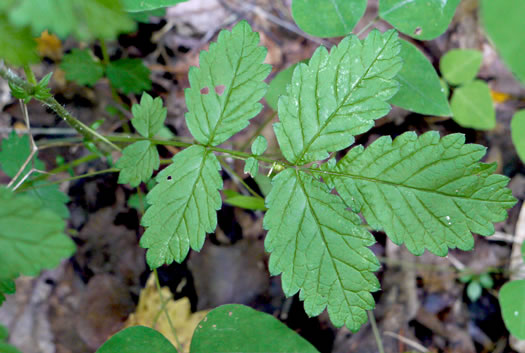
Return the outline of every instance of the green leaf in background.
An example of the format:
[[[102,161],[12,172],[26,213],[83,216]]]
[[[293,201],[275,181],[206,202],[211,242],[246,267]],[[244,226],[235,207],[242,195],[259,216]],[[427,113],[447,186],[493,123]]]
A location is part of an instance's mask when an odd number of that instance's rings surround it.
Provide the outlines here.
[[[195,145],[176,154],[173,159],[173,163],[158,174],[156,178],[158,184],[147,194],[147,201],[150,205],[142,219],[142,225],[147,228],[140,241],[140,245],[147,249],[146,258],[150,267],[155,268],[175,261],[181,263],[186,256],[190,248],[199,251],[202,247],[206,234],[214,231],[217,224],[217,217],[216,212],[221,206],[222,201],[219,191],[224,185],[219,171],[221,166],[214,154],[202,146]]]
[[[225,198],[224,202],[229,205],[245,209],[254,210],[266,210],[266,209],[263,197],[246,196],[238,193],[238,192],[231,190],[223,190],[224,194],[226,198]]]
[[[173,6],[179,3],[187,1],[188,0],[123,0],[123,6],[126,11],[133,12],[138,12],[147,11]]]
[[[36,49],[36,42],[33,37],[29,28],[16,26],[12,25],[4,14],[0,14],[0,59],[4,59],[8,63],[15,66],[21,66],[36,62],[39,60]]]
[[[189,111],[186,115],[186,122],[190,131],[197,141],[202,144],[215,146],[225,141],[248,125],[250,120],[261,111],[262,107],[259,101],[266,93],[267,85],[264,81],[271,70],[271,66],[263,63],[267,53],[267,49],[259,45],[259,35],[251,29],[249,24],[245,21],[241,21],[230,31],[224,30],[220,32],[216,43],[211,44],[208,51],[202,51],[199,58],[199,67],[191,67],[189,73],[190,88],[185,90],[186,102]]]
[[[525,85],[525,23],[524,19],[525,9],[525,1],[521,0],[509,0],[503,1],[481,0],[481,18],[487,34],[494,44],[501,57],[508,67],[521,82]]]
[[[420,40],[430,40],[437,37],[446,31],[454,15],[456,8],[461,0],[423,0],[419,1],[379,0],[379,16],[388,22],[399,31],[407,35]]]
[[[8,336],[8,331],[6,327],[2,325],[0,325],[0,352],[5,353],[21,353],[17,348],[4,342],[5,341],[7,340]]]
[[[518,155],[524,164],[525,162],[525,110],[521,110],[516,113],[513,117],[511,123],[511,134],[513,143],[516,149]]]
[[[20,138],[15,131],[12,131],[6,139],[1,140],[0,161],[0,167],[9,177],[13,178],[25,162],[30,153],[30,144],[28,135],[22,135]],[[51,210],[64,219],[69,217],[69,211],[66,205],[69,201],[69,197],[60,190],[58,185],[44,185],[48,182],[33,182],[29,184],[26,181],[23,185],[29,185],[25,188],[23,193],[33,197],[35,204]],[[44,170],[45,166],[43,162],[38,159],[35,154],[34,161],[34,167],[40,170]],[[31,162],[24,170],[17,180],[20,180],[31,168]]]
[[[450,103],[454,121],[463,127],[472,128],[479,130],[490,130],[494,128],[496,124],[496,117],[489,86],[484,81],[476,80],[459,87],[454,90]]]
[[[150,23],[150,18],[153,17],[164,17],[166,14],[166,9],[164,8],[161,8],[153,10],[138,12],[130,12],[129,14],[132,19],[138,22],[145,23]]]
[[[62,260],[72,255],[76,249],[72,240],[63,233],[65,224],[63,220],[53,212],[40,206],[29,196],[15,194],[4,188],[0,188],[0,266],[3,278],[13,278],[19,274],[31,276],[38,275],[41,270],[55,267]]]
[[[102,64],[94,58],[89,50],[73,49],[71,52],[65,55],[60,66],[65,72],[66,78],[68,80],[73,81],[81,85],[93,86],[97,81],[103,77],[104,73],[104,69]]]
[[[128,184],[136,188],[141,182],[146,182],[151,178],[153,171],[158,169],[160,165],[160,158],[156,146],[149,141],[138,141],[125,148],[122,153],[122,157],[116,162],[116,167],[120,169],[118,183],[123,184]]]
[[[523,258],[524,263],[525,261],[525,242],[523,242],[522,245],[521,250]]]
[[[159,332],[151,328],[143,326],[133,326],[124,329],[115,334],[102,345],[95,353],[143,353],[147,352],[158,353],[177,353],[177,351],[173,345]]]
[[[258,162],[258,160],[252,157],[249,157],[245,162],[244,173],[249,174],[253,177],[257,176],[258,174],[259,167]]]
[[[141,59],[133,59],[127,58],[110,62],[106,70],[106,74],[112,86],[120,90],[125,94],[134,93],[139,93],[151,89],[152,83],[149,77],[150,75],[150,70],[146,67]]]
[[[501,289],[499,293],[499,299],[502,311],[503,319],[505,324],[513,336],[525,341],[525,280],[514,280],[516,281],[507,282]]]
[[[13,279],[10,279],[0,278],[0,307],[2,304],[6,298],[5,299],[5,294],[14,294],[16,289],[16,287],[15,283]],[[0,340],[4,338],[0,337]]]
[[[292,15],[294,20],[300,29],[313,36],[320,37],[338,37],[350,34],[355,26],[364,14],[367,6],[367,0],[293,0],[292,5]]]
[[[291,296],[300,291],[300,297],[304,302],[305,311],[310,316],[317,316],[326,308],[333,324],[338,327],[345,325],[352,331],[357,331],[367,320],[366,310],[372,310],[375,304],[371,292],[379,290],[379,283],[373,272],[379,268],[379,262],[368,247],[375,243],[374,237],[361,226],[361,221],[358,215],[348,211],[341,198],[331,193],[327,185],[307,173],[292,168],[288,168],[274,177],[272,190],[266,199],[267,211],[264,218],[263,225],[268,231],[265,241],[265,248],[270,253],[269,270],[272,275],[282,274],[282,285],[285,295]]]
[[[252,144],[251,148],[252,154],[259,156],[263,154],[266,150],[268,146],[268,142],[264,136],[257,136],[257,137]]]
[[[465,144],[465,137],[461,134],[453,134],[440,138],[439,133],[432,131],[418,137],[414,132],[406,132],[393,140],[388,135],[378,139],[365,149],[361,146],[352,148],[337,164],[329,178],[333,179],[336,189],[347,205],[357,212],[361,212],[368,223],[375,229],[383,229],[389,238],[398,245],[405,244],[410,252],[419,256],[426,249],[439,256],[446,256],[450,247],[470,251],[474,245],[473,233],[488,236],[494,233],[494,222],[503,221],[507,216],[506,210],[514,206],[516,200],[506,186],[509,178],[493,173],[497,165],[478,162],[485,155],[486,147],[474,144]]]
[[[167,110],[163,105],[162,99],[158,97],[154,99],[147,93],[143,93],[141,99],[140,104],[133,104],[132,109],[133,117],[131,121],[134,128],[143,136],[147,138],[152,138],[160,131],[164,124],[167,114]]]
[[[472,281],[468,284],[467,289],[467,295],[469,299],[473,302],[476,302],[480,297],[482,293],[482,288],[479,282],[475,281]]]
[[[31,26],[34,35],[38,36],[43,30],[48,30],[62,38],[72,35],[81,40],[91,40],[100,38],[109,39],[115,39],[118,34],[132,31],[135,27],[134,23],[123,10],[120,1],[110,0],[71,0],[67,1],[57,0],[36,1],[32,0],[20,0],[14,2],[8,12],[9,19],[15,26]]]
[[[438,76],[434,68],[426,57],[411,43],[400,39],[401,47],[400,56],[403,61],[403,67],[396,77],[400,85],[399,90],[396,94],[390,101],[390,103],[413,112],[427,115],[444,116],[450,116],[451,114],[449,103],[441,84]]]
[[[294,64],[279,72],[273,79],[270,83],[265,98],[267,103],[273,110],[277,111],[278,107],[278,100],[280,96],[285,94],[286,92],[287,85],[291,83],[293,72],[298,64]]]
[[[254,177],[255,181],[264,196],[267,196],[270,192],[272,188],[271,179],[267,176],[263,174],[259,174],[255,176]]]
[[[257,311],[246,306],[237,304],[227,304],[214,309],[206,315],[194,332],[190,349],[191,353],[213,352],[217,353],[238,352],[263,353],[279,353],[290,352],[313,353],[318,352],[310,343],[271,315]]]
[[[338,151],[351,145],[354,141],[354,136],[368,131],[374,124],[374,120],[386,115],[391,108],[387,101],[397,92],[399,84],[394,79],[402,65],[399,55],[400,47],[396,31],[390,30],[383,34],[374,29],[363,42],[354,35],[348,36],[330,50],[330,54],[324,46],[317,49],[308,64],[299,64],[296,68],[286,94],[279,99],[278,107],[280,122],[274,125],[274,130],[282,152],[286,159],[294,164],[299,165],[328,158],[329,152]]]
[[[475,78],[478,73],[482,63],[483,57],[482,53],[480,51],[471,49],[454,49],[447,52],[440,60],[440,71],[444,78],[452,85],[458,85],[470,82]]]
[[[488,289],[493,288],[494,284],[493,280],[490,274],[488,273],[484,273],[479,276],[479,281],[483,288],[484,288]]]

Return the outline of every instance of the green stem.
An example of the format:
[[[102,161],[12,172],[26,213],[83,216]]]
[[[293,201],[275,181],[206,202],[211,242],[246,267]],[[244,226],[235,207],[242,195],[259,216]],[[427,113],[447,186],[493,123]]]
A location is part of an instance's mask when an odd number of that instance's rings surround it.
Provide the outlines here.
[[[260,199],[264,200],[264,198],[262,197],[249,186],[222,158],[219,158],[219,161],[223,168],[232,176],[253,196]]]
[[[36,78],[29,64],[25,64],[24,67],[24,71],[27,79],[30,84],[35,85],[37,84],[37,82]]]
[[[379,353],[385,353],[382,341],[373,312],[371,311],[367,311],[368,317],[371,324],[375,340],[376,340],[376,345],[377,343]]]
[[[53,97],[39,100],[49,107],[72,127],[81,135],[88,140],[100,141],[105,143],[115,149],[121,152],[120,148],[98,133],[74,117]],[[0,76],[9,82],[25,90],[29,94],[34,91],[34,85],[24,80],[11,70],[0,64]]]
[[[358,37],[362,34],[368,29],[372,26],[380,19],[379,15],[377,15],[377,16],[361,29],[356,35]]]
[[[110,58],[109,57],[106,43],[104,39],[100,39],[100,45],[102,53],[103,61],[101,62],[105,65],[103,66],[108,66],[110,62]]]

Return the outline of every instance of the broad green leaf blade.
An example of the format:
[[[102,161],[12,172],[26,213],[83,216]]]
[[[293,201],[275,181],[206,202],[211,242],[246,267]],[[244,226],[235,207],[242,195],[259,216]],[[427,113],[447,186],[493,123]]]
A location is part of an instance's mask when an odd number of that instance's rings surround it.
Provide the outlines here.
[[[115,39],[118,34],[132,31],[135,25],[123,10],[120,1],[110,0],[71,0],[67,1],[57,0],[36,1],[32,0],[15,1],[8,11],[9,20],[16,26],[31,26],[34,36],[39,35],[43,30],[48,30],[62,38],[72,35],[81,40],[91,40],[100,38],[109,39]]]
[[[493,222],[503,221],[507,216],[507,210],[517,202],[507,187],[508,177],[493,174],[495,166],[478,162],[485,155],[485,147],[474,144],[464,144],[465,138],[460,134],[453,134],[440,138],[438,132],[428,132],[418,138],[414,132],[407,132],[392,141],[390,137],[381,137],[364,150],[362,146],[354,147],[337,165],[331,177],[340,195],[353,210],[362,212],[367,222],[375,229],[384,229],[388,237],[396,244],[405,244],[410,252],[419,256],[426,249],[439,256],[445,256],[450,248],[457,248],[470,251],[475,243],[471,232],[486,236],[494,234]]]
[[[382,33],[376,30],[370,33],[362,43],[355,35],[348,36],[336,46],[332,48],[330,53],[323,47],[318,48],[308,64],[299,64],[294,71],[292,82],[288,87],[287,94],[279,97],[279,114],[280,122],[274,125],[275,133],[284,156],[289,162],[299,165],[325,159],[329,156],[329,152],[338,151],[351,145],[354,141],[354,136],[368,131],[374,124],[374,120],[386,115],[390,110],[390,105],[386,102],[397,92],[398,84],[394,79],[402,65],[399,55],[400,47],[396,32],[392,30]]]
[[[162,99],[158,97],[154,99],[147,93],[143,93],[140,104],[134,104],[132,108],[133,117],[131,121],[134,128],[143,136],[147,138],[153,138],[162,128],[167,115],[167,109],[163,105]]]
[[[154,268],[174,262],[182,263],[190,248],[199,251],[204,243],[206,233],[214,232],[217,222],[216,211],[221,207],[221,197],[219,191],[223,187],[222,179],[219,173],[220,165],[214,154],[201,146],[195,145],[175,155],[172,164],[160,172],[156,178],[158,184],[147,194],[147,201],[150,205],[142,219],[142,224],[147,228],[139,244],[148,250],[146,256],[149,267]]]
[[[245,209],[254,210],[266,210],[264,199],[262,197],[246,196],[238,193],[238,192],[231,190],[224,190],[225,197],[224,203],[237,207]]]
[[[17,195],[4,188],[0,188],[0,266],[3,278],[13,278],[19,274],[32,276],[36,275],[43,269],[48,269],[57,266],[60,261],[72,255],[75,250],[75,246],[71,239],[63,234],[65,223],[60,217],[48,209],[44,209],[27,196],[23,195]]]
[[[499,292],[499,299],[502,311],[503,319],[506,326],[513,335],[521,340],[525,340],[525,280],[517,280],[506,283]]]
[[[29,137],[25,135],[19,137],[15,131],[12,131],[7,138],[1,141],[0,160],[0,167],[9,177],[13,178],[22,166],[30,154],[30,146]],[[32,182],[29,187],[27,181],[22,185],[26,188],[23,193],[32,197],[35,204],[51,210],[61,217],[65,219],[69,217],[69,211],[66,205],[69,201],[69,197],[60,190],[58,185],[49,185],[43,186],[48,182]],[[35,168],[42,170],[46,169],[44,163],[35,156],[33,160]],[[31,170],[31,162],[24,170],[17,179],[18,181]]]
[[[518,155],[524,164],[525,162],[525,110],[521,110],[514,115],[511,122],[511,134],[513,143],[516,149]]]
[[[467,289],[467,295],[471,302],[476,302],[480,297],[482,293],[482,288],[479,282],[475,281],[473,281],[468,284]]]
[[[227,304],[212,310],[199,324],[193,335],[190,351],[192,353],[210,352],[221,353],[231,352],[272,353],[296,352],[307,353],[319,352],[307,341],[271,315],[257,311],[246,306],[238,304]]]
[[[313,36],[322,37],[338,37],[350,34],[355,26],[364,14],[367,6],[367,0],[293,0],[292,5],[292,15],[294,20],[300,29]]]
[[[189,111],[186,115],[186,121],[190,131],[197,141],[205,145],[217,145],[225,141],[248,125],[250,120],[261,111],[262,106],[259,102],[266,92],[267,86],[264,80],[268,75],[271,69],[270,65],[263,64],[267,52],[266,48],[259,46],[259,34],[252,31],[247,21],[241,21],[230,31],[224,30],[220,32],[217,42],[211,44],[208,52],[204,51],[200,53],[199,62],[200,67],[191,67],[189,73],[190,88],[185,90],[186,102]]]
[[[297,65],[298,64],[294,64],[279,72],[272,80],[269,85],[268,90],[265,97],[267,103],[273,110],[277,111],[278,107],[278,100],[280,96],[286,94],[286,90],[287,86],[291,83],[293,73]]]
[[[144,64],[141,59],[131,59],[127,58],[113,61],[108,65],[106,73],[111,85],[120,90],[125,94],[134,93],[139,93],[151,89],[152,83],[149,77],[150,71]]]
[[[36,42],[33,37],[29,28],[23,27],[15,26],[10,23],[4,14],[0,14],[0,59],[4,59],[8,63],[15,66],[21,66],[36,62],[39,60],[36,49]]]
[[[16,287],[15,283],[13,279],[10,279],[0,278],[0,306],[5,300],[5,294],[14,294],[16,289]],[[2,339],[1,336],[0,339]]]
[[[496,117],[491,94],[490,89],[486,83],[482,81],[477,80],[459,87],[455,89],[451,99],[451,108],[453,115],[453,119],[460,125],[467,128],[472,128],[480,130],[490,130],[494,128],[496,124]]]
[[[179,3],[187,1],[188,0],[123,0],[123,6],[126,11],[133,12],[138,12],[154,10],[156,9],[173,6]]]
[[[268,230],[265,242],[266,251],[270,252],[269,270],[272,275],[282,274],[282,286],[286,295],[291,296],[300,290],[300,298],[304,301],[305,311],[310,316],[319,315],[326,307],[333,324],[339,327],[345,324],[350,330],[357,331],[361,325],[367,321],[366,311],[374,308],[374,300],[370,292],[378,290],[379,284],[373,272],[379,268],[379,264],[375,256],[367,247],[375,243],[373,236],[360,226],[360,219],[356,214],[348,211],[340,198],[332,194],[327,186],[308,174],[289,168],[277,175],[273,180],[273,187],[266,200],[268,210],[264,218],[264,228]]]
[[[444,78],[452,85],[458,85],[470,82],[475,78],[478,73],[482,63],[483,57],[482,53],[480,51],[471,49],[454,49],[447,52],[440,60],[440,70]]]
[[[150,23],[150,18],[153,17],[164,17],[166,14],[166,9],[164,8],[161,8],[157,9],[148,11],[132,12],[129,13],[130,17],[135,21],[143,23]]]
[[[447,97],[434,68],[427,58],[412,44],[401,39],[401,49],[400,56],[403,62],[403,67],[396,77],[400,85],[399,90],[395,96],[390,101],[390,103],[405,109],[422,114],[440,116],[450,116],[451,112]]]
[[[257,136],[257,137],[254,141],[251,147],[252,154],[259,156],[263,154],[266,150],[268,146],[268,142],[264,136]]]
[[[258,160],[252,157],[249,157],[245,162],[244,173],[250,174],[253,177],[257,176],[258,174],[259,167],[258,162]]]
[[[135,188],[142,182],[147,182],[151,177],[154,171],[158,169],[160,165],[160,158],[156,146],[149,141],[138,141],[127,147],[123,151],[122,157],[117,161],[116,166],[117,168],[121,169],[119,174],[118,183],[123,184],[128,184]]]
[[[390,23],[399,31],[407,35],[420,40],[430,40],[437,37],[446,31],[454,15],[456,8],[461,0],[407,0],[403,1],[397,0],[379,0],[379,16]]]
[[[489,0],[482,0],[481,5],[481,17],[485,30],[495,46],[497,50],[508,67],[521,82],[525,85],[525,21],[522,19],[525,12],[525,2],[521,0],[493,1]]]
[[[71,53],[65,55],[60,66],[65,72],[67,80],[73,81],[81,85],[93,86],[97,81],[103,77],[104,71],[102,64],[94,59],[89,50],[72,49]]]
[[[147,352],[170,353],[177,353],[177,351],[173,345],[159,332],[151,328],[143,326],[131,326],[120,331],[104,343],[95,353],[143,353]]]

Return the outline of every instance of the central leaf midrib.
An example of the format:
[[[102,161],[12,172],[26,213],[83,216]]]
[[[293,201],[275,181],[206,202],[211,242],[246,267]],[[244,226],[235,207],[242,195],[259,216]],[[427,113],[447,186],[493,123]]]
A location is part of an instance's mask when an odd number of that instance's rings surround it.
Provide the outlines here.
[[[319,130],[310,140],[306,146],[301,152],[300,156],[294,161],[294,165],[298,166],[304,156],[315,141],[321,134],[322,132],[328,125],[337,114],[342,107],[343,107],[350,96],[367,75],[370,70],[376,62],[387,46],[394,33],[393,31],[389,38],[385,41],[385,45],[381,49],[372,62],[367,68],[365,72],[352,87],[341,102],[337,107],[324,122]],[[364,48],[365,43],[363,43]]]
[[[225,115],[225,109],[228,104],[231,95],[233,91],[234,83],[237,77],[237,73],[239,69],[241,62],[243,58],[245,46],[246,32],[243,32],[240,55],[233,73],[232,72],[232,77],[224,103],[221,108],[221,112],[218,119],[216,124],[209,137],[208,144],[212,144],[215,137],[217,131]]]

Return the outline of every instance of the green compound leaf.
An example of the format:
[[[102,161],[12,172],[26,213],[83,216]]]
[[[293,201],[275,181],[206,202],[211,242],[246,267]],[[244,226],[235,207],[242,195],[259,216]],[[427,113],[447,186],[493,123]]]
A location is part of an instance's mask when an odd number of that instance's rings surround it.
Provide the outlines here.
[[[261,111],[262,106],[259,102],[266,92],[267,86],[264,80],[268,75],[271,69],[270,65],[263,64],[267,52],[266,48],[259,46],[259,34],[252,31],[247,21],[242,21],[233,28],[231,32],[224,30],[220,32],[217,42],[211,44],[208,51],[201,52],[199,62],[200,67],[191,67],[189,73],[190,88],[185,90],[186,102],[189,110],[186,116],[186,121],[190,131],[197,141],[202,144],[215,146],[223,142],[247,126],[250,120]]]
[[[330,53],[323,47],[318,48],[308,64],[299,64],[294,71],[292,82],[287,89],[287,94],[280,97],[278,106],[280,122],[274,125],[274,130],[284,156],[289,162],[299,165],[328,158],[330,152],[346,148],[354,142],[354,136],[368,131],[373,125],[375,120],[387,114],[391,109],[387,101],[398,91],[398,83],[393,79],[401,69],[402,63],[398,55],[400,47],[396,32],[392,30],[382,33],[376,30],[370,33],[362,43],[354,34],[342,40],[337,47],[333,47]]]
[[[65,55],[60,66],[65,72],[67,80],[73,81],[81,85],[93,86],[97,81],[103,77],[104,73],[103,65],[92,56],[89,50],[72,49],[71,53]]]
[[[19,274],[31,276],[37,275],[43,269],[48,269],[57,266],[60,261],[72,255],[75,250],[75,246],[71,239],[62,233],[65,225],[63,220],[53,212],[43,208],[30,197],[23,195],[16,195],[7,189],[0,187],[0,266],[3,278],[13,278]]]
[[[355,26],[364,14],[367,6],[367,0],[355,0],[351,1],[345,0],[293,0],[292,5],[292,15],[294,20],[300,29],[313,36],[322,37],[338,37],[350,34]]]
[[[116,166],[117,168],[121,169],[119,174],[118,183],[123,184],[128,184],[135,188],[142,182],[146,182],[151,178],[153,171],[158,169],[160,165],[160,158],[156,146],[149,141],[138,141],[127,147],[123,151],[122,157],[117,161]]]
[[[110,0],[71,0],[67,1],[57,0],[36,1],[32,0],[15,1],[8,11],[9,20],[16,26],[31,26],[34,35],[38,36],[43,30],[48,30],[62,38],[72,35],[81,40],[89,40],[101,38],[108,39],[115,39],[118,34],[132,31],[135,27],[133,22],[123,10],[120,1]]]
[[[162,128],[167,115],[167,109],[163,107],[162,99],[158,97],[154,99],[147,93],[143,93],[140,103],[133,105],[132,109],[133,117],[131,121],[135,129],[143,136],[147,138],[153,138]]]
[[[205,234],[215,231],[217,220],[216,212],[221,206],[221,197],[219,191],[223,185],[219,171],[221,166],[215,155],[201,146],[196,145],[176,154],[171,165],[160,172],[156,178],[158,184],[147,194],[147,201],[150,205],[142,219],[142,224],[147,228],[140,242],[141,247],[148,249],[146,256],[150,268],[156,268],[164,264],[169,264],[175,261],[179,263],[183,261],[187,254],[190,247],[197,251],[201,249],[205,239]]]
[[[14,294],[16,289],[16,286],[14,280],[10,279],[8,279],[0,278],[0,306],[5,300],[5,294]],[[1,341],[2,337],[0,337]]]
[[[525,162],[525,110],[521,110],[514,115],[511,122],[511,134],[513,143],[516,149],[518,155],[524,164]]]
[[[392,141],[390,137],[381,137],[365,149],[361,146],[353,148],[337,165],[330,177],[340,195],[353,210],[362,213],[368,223],[375,229],[384,229],[388,237],[398,245],[405,243],[410,252],[419,256],[426,249],[439,256],[446,256],[450,247],[470,251],[475,244],[471,232],[486,236],[494,234],[493,222],[503,221],[507,216],[507,210],[517,203],[507,186],[508,177],[492,173],[497,166],[478,162],[485,154],[485,147],[474,144],[464,144],[465,139],[462,134],[453,134],[440,138],[438,132],[428,132],[418,138],[414,132],[407,132]]]
[[[131,59],[130,58],[113,61],[107,66],[106,74],[112,86],[120,90],[125,94],[134,93],[139,93],[151,89],[152,83],[149,77],[150,71],[140,59]]]
[[[175,5],[175,4],[187,1],[188,0],[123,0],[123,6],[126,11],[133,12],[137,12],[148,11]]]
[[[400,40],[401,46],[400,56],[403,62],[403,67],[396,77],[400,85],[399,90],[395,96],[389,102],[404,109],[422,114],[440,116],[451,116],[451,112],[447,97],[434,68],[427,58],[412,44],[404,40]]]
[[[461,0],[427,0],[423,1],[413,0],[407,0],[403,1],[397,0],[379,0],[379,16],[391,24],[398,30],[407,35],[420,40],[430,40],[437,37],[446,31],[454,15],[456,8]]]
[[[142,353],[147,352],[170,353],[177,353],[177,351],[173,345],[159,332],[151,328],[143,326],[133,326],[124,329],[115,334],[100,347],[95,353]]]
[[[15,66],[24,66],[22,65],[33,63],[38,61],[38,57],[36,49],[36,42],[33,37],[29,28],[16,26],[12,25],[4,14],[0,14],[0,58],[5,60],[8,63]]]
[[[264,228],[269,231],[265,240],[266,250],[271,253],[268,269],[273,276],[282,273],[282,286],[286,295],[291,296],[300,290],[300,297],[304,302],[306,313],[311,316],[319,315],[326,307],[333,324],[339,327],[345,324],[350,330],[357,331],[367,319],[366,311],[374,308],[374,300],[370,292],[379,290],[379,284],[373,272],[379,268],[379,264],[375,256],[367,247],[375,243],[374,237],[362,227],[359,217],[354,213],[348,211],[340,198],[332,194],[327,186],[308,174],[289,168],[277,175],[272,182],[273,187],[266,200],[268,210],[264,218]]]
[[[525,340],[525,280],[517,280],[506,283],[499,292],[499,299],[505,324],[511,333],[516,337],[522,340]]]
[[[491,94],[490,89],[486,83],[479,80],[477,80],[456,88],[451,99],[451,107],[453,114],[453,119],[460,125],[467,128],[472,128],[480,130],[492,130],[496,125],[496,117]]]
[[[26,134],[20,137],[12,130],[7,139],[1,140],[0,161],[0,167],[9,177],[13,178],[25,162],[30,153],[30,145],[29,138]],[[22,192],[32,197],[35,204],[51,210],[61,217],[65,219],[69,217],[69,211],[66,205],[69,201],[69,197],[60,190],[58,185],[49,185],[43,186],[48,182],[34,182]],[[33,160],[36,169],[45,170],[45,164],[35,156]],[[24,170],[17,180],[20,180],[31,168],[31,162]],[[22,185],[26,186],[27,182]]]
[[[500,1],[482,0],[481,5],[481,17],[486,31],[504,61],[508,67],[521,82],[525,86],[525,52],[523,49],[525,46],[525,22],[522,17],[525,12],[525,2],[521,0],[512,0]]]
[[[447,52],[440,60],[440,70],[444,78],[452,85],[458,85],[470,82],[475,78],[482,64],[483,56],[481,52],[471,49],[455,49]]]
[[[310,343],[271,315],[257,311],[246,306],[237,304],[227,304],[214,309],[206,315],[194,332],[191,344],[190,353],[213,352],[217,353],[238,352],[263,353],[273,353],[290,352],[313,353],[318,352]]]

